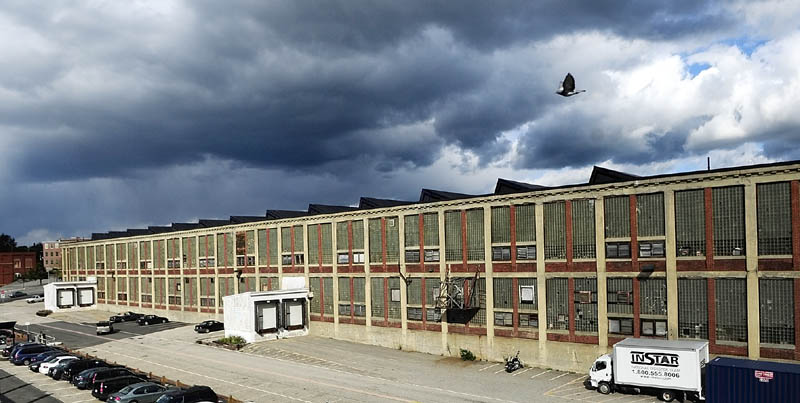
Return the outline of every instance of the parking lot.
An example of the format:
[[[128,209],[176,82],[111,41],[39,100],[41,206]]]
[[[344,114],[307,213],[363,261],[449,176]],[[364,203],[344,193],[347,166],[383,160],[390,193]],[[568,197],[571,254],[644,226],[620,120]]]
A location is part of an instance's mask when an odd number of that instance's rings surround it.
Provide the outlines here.
[[[501,363],[463,361],[458,358],[429,355],[311,336],[250,344],[240,351],[232,351],[195,343],[198,339],[222,337],[222,332],[201,335],[195,334],[190,324],[172,323],[139,327],[134,322],[115,324],[119,332],[97,337],[92,322],[110,313],[104,312],[81,312],[31,323],[31,328],[41,329],[69,346],[102,358],[189,384],[209,385],[220,394],[254,402],[363,402],[386,401],[421,402],[526,402],[530,401],[547,402],[579,401],[588,402],[656,402],[655,397],[616,394],[602,395],[583,386],[587,375],[527,367],[510,374],[505,372]],[[22,379],[40,387],[43,391],[64,402],[75,403],[89,399],[70,386],[33,373],[22,367],[14,367],[3,361],[0,370],[22,371]],[[35,307],[28,308],[23,303],[14,303],[16,315],[25,315],[21,311],[35,312]],[[0,320],[9,320],[7,311],[0,312]],[[23,323],[26,318],[16,318]]]

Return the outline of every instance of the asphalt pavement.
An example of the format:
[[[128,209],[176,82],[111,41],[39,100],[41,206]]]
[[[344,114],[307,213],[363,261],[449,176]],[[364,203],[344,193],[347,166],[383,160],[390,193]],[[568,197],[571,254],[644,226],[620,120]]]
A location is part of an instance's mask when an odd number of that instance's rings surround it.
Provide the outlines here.
[[[62,401],[51,397],[50,393],[43,391],[0,368],[0,403],[58,403]]]

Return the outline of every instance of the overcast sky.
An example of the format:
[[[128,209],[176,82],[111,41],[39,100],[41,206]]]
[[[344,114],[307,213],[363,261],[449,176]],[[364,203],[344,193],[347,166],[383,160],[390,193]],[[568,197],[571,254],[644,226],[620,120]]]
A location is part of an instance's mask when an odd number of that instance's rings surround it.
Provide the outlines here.
[[[490,193],[498,177],[547,185],[587,182],[593,164],[643,175],[704,169],[709,155],[714,168],[800,158],[800,2],[604,1],[261,1],[4,1],[0,7],[0,231],[13,235],[22,244],[107,231],[238,215],[264,215],[266,209],[306,209],[309,203],[353,205],[362,196],[416,200],[422,187],[469,193]],[[568,71],[587,92],[567,99],[553,93]]]

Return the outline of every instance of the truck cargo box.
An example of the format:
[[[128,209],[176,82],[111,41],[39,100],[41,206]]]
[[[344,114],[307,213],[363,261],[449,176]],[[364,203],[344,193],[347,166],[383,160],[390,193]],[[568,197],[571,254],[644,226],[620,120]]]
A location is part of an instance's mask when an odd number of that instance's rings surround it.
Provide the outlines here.
[[[613,350],[614,383],[621,385],[666,389],[678,391],[697,392],[702,391],[702,369],[709,359],[708,343],[704,341],[682,340],[665,340],[629,338],[615,344]]]
[[[778,402],[800,402],[800,365],[723,357],[717,357],[706,366],[706,385],[705,389],[707,401],[713,403],[757,402],[761,403]]]

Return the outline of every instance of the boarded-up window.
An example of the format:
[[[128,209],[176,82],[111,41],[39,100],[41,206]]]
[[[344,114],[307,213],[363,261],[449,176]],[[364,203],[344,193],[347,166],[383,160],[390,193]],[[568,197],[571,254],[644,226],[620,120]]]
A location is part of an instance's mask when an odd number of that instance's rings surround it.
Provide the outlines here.
[[[781,279],[761,278],[759,282],[760,342],[764,343],[784,345],[794,345],[795,336],[794,315],[794,279],[785,278]]]
[[[743,186],[712,188],[713,212],[713,228],[714,254],[718,256],[733,256],[745,254],[744,198],[744,190]]]
[[[447,261],[463,261],[461,228],[461,220],[462,216],[461,211],[447,211],[445,214],[445,252]]]
[[[781,182],[779,183],[757,184],[757,209],[758,247],[759,255],[792,255],[791,198],[791,187],[789,182]]]
[[[647,315],[654,315],[667,316],[667,288],[666,279],[662,278],[648,278],[639,280],[640,294],[640,313]]]
[[[369,260],[373,263],[379,263],[383,261],[382,237],[381,232],[381,219],[379,218],[368,219],[369,247]]]
[[[629,196],[617,196],[613,197],[608,197],[604,198],[605,230],[605,234],[606,238],[626,238],[630,237],[630,205]]]
[[[675,192],[675,211],[676,233],[676,243],[678,256],[701,256],[705,255],[705,217],[704,192],[701,188],[697,190],[691,190]]]
[[[607,278],[607,310],[609,314],[633,314],[633,287],[631,278]]]
[[[533,204],[515,205],[515,222],[516,242],[521,243],[536,242],[536,237],[535,210],[535,205]]]
[[[415,214],[416,215],[410,215],[404,216],[404,237],[405,247],[418,247],[420,238],[419,235],[419,216]]]
[[[322,236],[322,242],[321,246],[322,250],[322,264],[331,264],[333,259],[332,242],[332,226],[330,223],[320,224],[320,229]]]
[[[507,206],[503,206],[499,207],[491,207],[491,243],[511,243],[510,230],[510,208]]]
[[[423,221],[424,239],[423,239],[425,247],[432,246],[439,246],[439,232],[438,213],[434,212],[432,213],[427,213],[423,214]]]
[[[597,332],[598,326],[597,293],[597,282],[595,278],[574,278],[575,318],[575,330],[586,332]]]
[[[547,317],[547,328],[550,330],[565,330],[569,328],[568,292],[568,278],[551,278],[546,280]]]
[[[308,226],[308,235],[309,239],[308,244],[308,260],[309,264],[315,265],[319,264],[319,224],[312,224]]]
[[[747,342],[747,297],[746,280],[742,278],[730,279],[717,279],[715,283],[716,321],[716,338],[720,341],[726,341]]]
[[[544,204],[545,247],[545,259],[566,259],[566,232],[565,203],[562,201]]]
[[[571,203],[572,209],[573,249],[573,257],[577,259],[586,259],[595,258],[596,254],[595,233],[595,220],[594,205],[595,201],[592,199],[582,199],[580,200],[575,200]]]
[[[707,289],[707,280],[703,278],[678,278],[678,329],[680,338],[704,339],[708,339],[708,312]]]
[[[472,209],[466,211],[467,225],[467,259],[470,261],[479,261],[484,260],[485,256],[484,241],[484,212],[482,208]]]
[[[652,237],[665,235],[664,202],[663,193],[653,193],[651,194],[643,194],[637,196],[637,225],[639,237]]]

